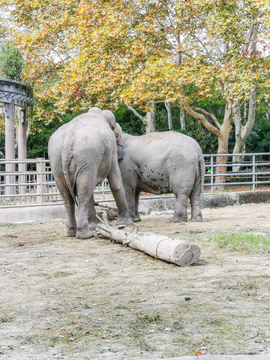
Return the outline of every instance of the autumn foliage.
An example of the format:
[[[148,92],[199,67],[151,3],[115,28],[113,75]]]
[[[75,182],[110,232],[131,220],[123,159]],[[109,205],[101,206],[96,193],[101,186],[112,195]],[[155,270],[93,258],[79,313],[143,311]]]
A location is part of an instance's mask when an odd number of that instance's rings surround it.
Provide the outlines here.
[[[4,0],[14,6],[13,17],[22,30],[17,37],[17,41],[24,53],[26,65],[24,76],[35,88],[38,97],[54,102],[57,111],[85,109],[92,105],[104,106],[114,109],[123,101],[130,105],[138,104],[147,108],[151,101],[167,101],[177,105],[182,100],[187,111],[204,123],[205,126],[220,138],[222,130],[213,117],[212,123],[207,115],[191,107],[198,100],[222,97],[226,103],[226,115],[229,120],[237,100],[241,102],[245,98],[249,97],[255,89],[257,93],[269,100],[269,45],[270,8],[267,0],[116,0],[112,1],[90,0]],[[188,90],[192,84],[192,91]]]

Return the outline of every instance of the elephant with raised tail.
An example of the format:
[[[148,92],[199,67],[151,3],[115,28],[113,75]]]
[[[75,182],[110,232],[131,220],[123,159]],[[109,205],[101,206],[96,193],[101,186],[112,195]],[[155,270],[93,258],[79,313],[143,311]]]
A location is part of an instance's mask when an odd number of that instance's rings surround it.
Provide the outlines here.
[[[188,198],[190,198],[191,208],[191,221],[202,221],[201,202],[201,195],[203,192],[205,165],[202,151],[198,143],[190,137],[176,132],[171,131],[169,132],[151,133],[141,136],[134,136],[122,133],[123,158],[119,162],[122,178],[131,218],[136,222],[141,220],[138,212],[138,208],[140,192],[147,192],[155,194],[175,193],[176,198],[174,216],[169,220],[172,222],[180,222],[188,220],[187,213],[187,206]]]
[[[97,108],[91,108],[89,112],[81,115],[59,128],[50,138],[48,147],[49,157],[53,175],[65,205],[67,231],[66,236],[84,239],[93,237],[92,231],[96,226],[96,216],[93,193],[96,186],[101,183],[107,177],[114,197],[117,205],[119,214],[117,224],[126,225],[133,223],[129,216],[127,203],[125,197],[120,171],[118,166],[117,145],[119,141],[119,129],[112,112],[107,110],[103,111]],[[78,204],[78,218],[76,223],[75,212],[75,204]]]

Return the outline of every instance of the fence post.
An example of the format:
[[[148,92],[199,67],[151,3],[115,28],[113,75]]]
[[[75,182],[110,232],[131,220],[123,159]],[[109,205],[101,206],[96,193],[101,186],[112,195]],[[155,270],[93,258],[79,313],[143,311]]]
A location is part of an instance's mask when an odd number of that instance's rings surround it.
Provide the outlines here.
[[[256,182],[256,175],[255,177],[256,170],[255,159],[255,155],[252,155],[252,178],[253,192],[255,192]]]
[[[37,161],[37,193],[40,194],[40,204],[42,207],[43,203],[43,199],[44,201],[46,198],[46,163],[42,160],[45,160],[45,158],[38,158]]]
[[[214,194],[214,171],[213,162],[214,164],[213,159],[213,155],[211,155],[211,161],[210,165],[211,171],[211,194]]]

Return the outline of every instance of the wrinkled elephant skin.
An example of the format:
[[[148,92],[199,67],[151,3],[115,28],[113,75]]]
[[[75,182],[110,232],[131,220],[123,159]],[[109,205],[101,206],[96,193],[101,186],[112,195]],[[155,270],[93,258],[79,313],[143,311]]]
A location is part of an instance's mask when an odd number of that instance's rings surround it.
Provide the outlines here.
[[[121,174],[118,166],[117,153],[117,144],[115,135],[113,131],[116,124],[113,113],[96,108],[92,108],[88,113],[80,115],[68,123],[59,128],[50,138],[48,148],[50,163],[55,180],[65,205],[67,230],[66,236],[77,236],[77,238],[86,239],[93,236],[92,231],[96,226],[96,214],[94,206],[94,199],[93,194],[95,187],[99,184],[107,177],[118,208],[118,224],[133,224],[128,214],[128,208],[122,183]],[[76,223],[75,212],[75,202],[78,206],[78,217]]]
[[[138,212],[139,196],[141,191],[156,194],[174,193],[176,197],[174,216],[169,221],[176,222],[187,221],[187,204],[188,198],[190,198],[191,208],[191,221],[202,221],[201,202],[201,196],[203,189],[205,167],[203,155],[200,147],[195,140],[182,134],[170,131],[172,132],[168,132],[152,133],[141,136],[131,136],[122,132],[123,159],[119,161],[120,168],[127,201],[131,218],[135,221],[140,221],[140,217]]]

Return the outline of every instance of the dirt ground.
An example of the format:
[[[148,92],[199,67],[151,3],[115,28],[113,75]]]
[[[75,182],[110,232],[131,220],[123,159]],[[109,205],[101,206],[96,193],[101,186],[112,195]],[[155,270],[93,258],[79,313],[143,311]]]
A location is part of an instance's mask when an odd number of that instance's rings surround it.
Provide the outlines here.
[[[65,227],[64,221],[48,221],[20,224],[0,224],[0,271],[1,275],[0,292],[0,359],[145,359],[192,355],[198,350],[211,354],[270,354],[270,247],[263,246],[258,251],[245,249],[232,251],[229,244],[220,247],[214,239],[217,234],[258,234],[270,238],[270,204],[258,204],[203,210],[204,223],[172,224],[168,222],[171,213],[154,213],[143,218],[138,225],[141,230],[161,233],[174,238],[184,239],[200,246],[202,253],[200,259],[192,266],[183,268],[154,259],[138,251],[97,237],[87,240],[64,237]]]

